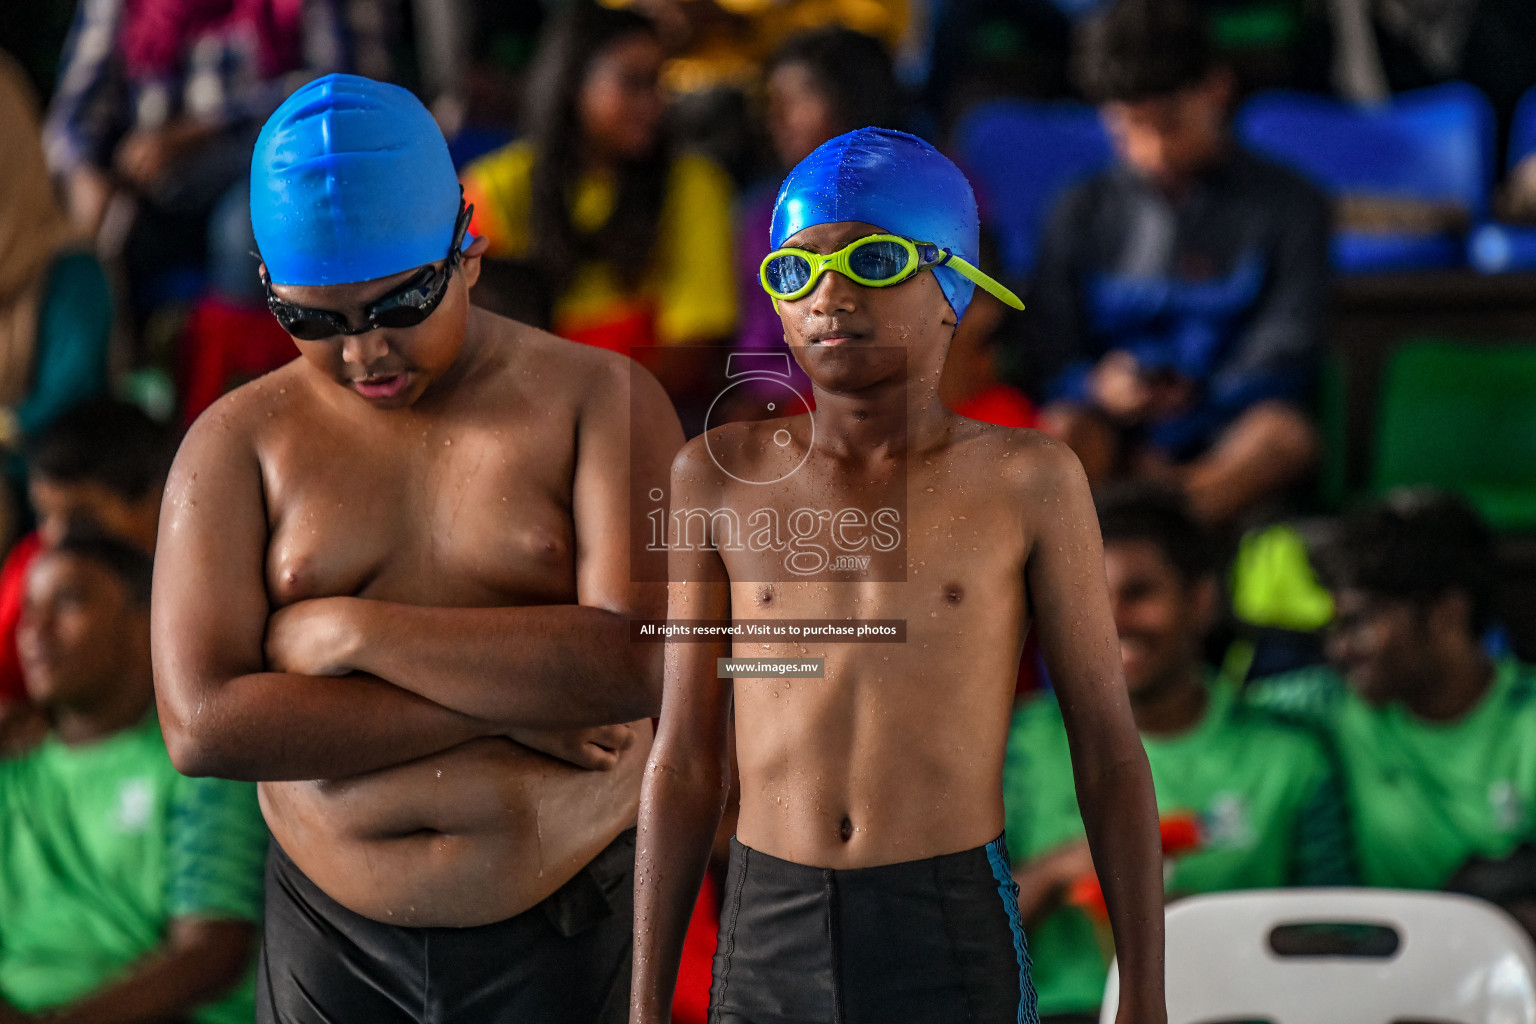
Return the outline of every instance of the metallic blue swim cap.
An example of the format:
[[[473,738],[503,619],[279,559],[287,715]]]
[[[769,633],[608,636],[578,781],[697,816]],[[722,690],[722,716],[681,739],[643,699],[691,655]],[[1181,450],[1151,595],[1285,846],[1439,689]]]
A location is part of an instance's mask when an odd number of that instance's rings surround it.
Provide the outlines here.
[[[921,138],[899,131],[869,127],[841,135],[821,145],[792,170],[780,188],[771,223],[770,248],[777,249],[789,238],[808,227],[826,223],[861,221],[916,241],[933,243],[974,264],[979,251],[979,219],[972,187],[957,166]],[[932,270],[958,321],[970,303],[976,285],[952,269],[941,266]]]
[[[331,74],[305,84],[281,104],[264,126],[256,143],[251,172],[251,217],[259,250],[273,284],[328,285],[373,280],[444,259],[452,240],[461,197],[457,176],[439,127],[419,100],[403,88],[354,75]]]

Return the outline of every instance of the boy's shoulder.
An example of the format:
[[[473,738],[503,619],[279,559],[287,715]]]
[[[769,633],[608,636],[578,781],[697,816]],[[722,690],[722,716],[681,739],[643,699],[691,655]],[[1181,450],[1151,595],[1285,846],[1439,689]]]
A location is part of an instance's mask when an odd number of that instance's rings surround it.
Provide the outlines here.
[[[1083,472],[1076,456],[1066,444],[1041,430],[1024,427],[1005,427],[973,420],[961,419],[962,427],[956,431],[955,443],[949,447],[945,456],[985,472],[990,482],[1012,492],[1013,497],[1050,497],[1074,476]]]
[[[482,318],[493,357],[490,384],[499,385],[497,378],[526,380],[539,391],[556,395],[563,394],[575,396],[591,392],[607,398],[619,398],[636,381],[654,383],[654,377],[643,365],[621,353],[572,341],[526,323],[483,310],[476,310],[475,315]]]
[[[304,400],[300,396],[308,386],[302,374],[302,357],[297,357],[290,362],[227,392],[214,401],[198,416],[187,430],[183,449],[200,447],[200,443],[222,451],[253,448],[260,434],[285,423],[285,416]]]

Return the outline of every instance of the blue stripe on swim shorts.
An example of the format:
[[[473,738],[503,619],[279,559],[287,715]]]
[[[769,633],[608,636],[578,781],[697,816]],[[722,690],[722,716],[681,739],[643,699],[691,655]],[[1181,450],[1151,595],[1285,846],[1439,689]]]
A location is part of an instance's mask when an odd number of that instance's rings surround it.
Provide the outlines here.
[[[1017,1024],[1039,1024],[1037,998],[1030,974],[1031,967],[1024,930],[1017,899],[1018,887],[1012,878],[1004,837],[1000,835],[986,846],[986,851],[1011,928],[1019,971],[1020,997]]]

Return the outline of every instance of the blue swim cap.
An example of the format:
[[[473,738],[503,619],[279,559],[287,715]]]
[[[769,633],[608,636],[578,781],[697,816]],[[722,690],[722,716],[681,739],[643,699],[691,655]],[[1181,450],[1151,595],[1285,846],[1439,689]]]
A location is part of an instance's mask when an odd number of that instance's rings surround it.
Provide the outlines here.
[[[251,170],[251,217],[259,250],[273,283],[293,285],[327,285],[374,280],[445,258],[460,209],[460,188],[446,143],[434,119],[416,97],[403,88],[354,75],[330,74],[305,84],[282,103],[263,127],[256,143]]]
[[[976,202],[969,182],[955,164],[922,139],[900,131],[870,127],[841,135],[821,145],[792,170],[780,188],[772,217],[769,247],[776,249],[802,229],[820,224],[853,221],[870,223],[890,233],[937,245],[974,264],[979,250],[979,222]],[[940,266],[932,271],[959,321],[970,303],[976,285],[952,269]]]

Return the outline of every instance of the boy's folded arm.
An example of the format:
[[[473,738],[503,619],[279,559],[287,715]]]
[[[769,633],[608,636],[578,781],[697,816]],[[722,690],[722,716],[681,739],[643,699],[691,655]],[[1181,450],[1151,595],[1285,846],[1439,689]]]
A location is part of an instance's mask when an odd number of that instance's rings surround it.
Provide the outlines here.
[[[152,607],[152,655],[161,723],[173,761],[185,774],[261,780],[337,778],[400,764],[497,731],[495,727],[364,674],[327,678],[266,671],[263,644],[271,611],[264,574],[268,532],[260,466],[225,398],[194,425],[179,453],[166,486],[157,552]]]

